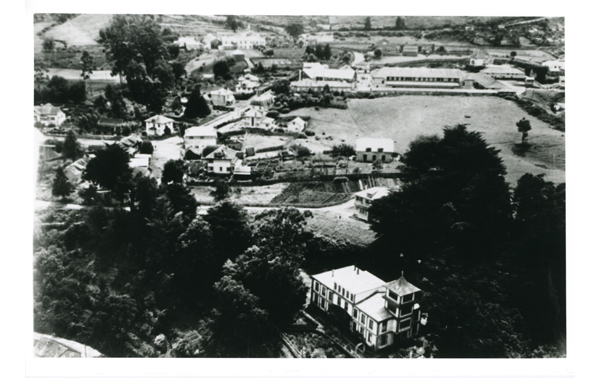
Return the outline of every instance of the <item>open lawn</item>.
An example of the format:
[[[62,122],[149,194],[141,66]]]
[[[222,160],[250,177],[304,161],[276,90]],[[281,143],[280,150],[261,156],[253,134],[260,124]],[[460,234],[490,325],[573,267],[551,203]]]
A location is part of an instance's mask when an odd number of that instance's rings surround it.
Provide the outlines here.
[[[523,173],[547,174],[547,179],[557,182],[565,182],[565,150],[564,133],[553,129],[547,124],[527,114],[511,101],[495,97],[429,96],[401,96],[368,100],[356,99],[349,100],[349,110],[304,108],[291,112],[291,115],[312,116],[309,128],[322,140],[316,141],[314,137],[310,137],[306,145],[316,150],[319,144],[325,149],[342,141],[354,145],[357,138],[366,137],[393,138],[396,152],[402,153],[406,151],[410,142],[420,135],[442,134],[443,127],[464,123],[468,124],[469,129],[481,132],[489,144],[501,150],[500,154],[507,167],[507,180],[514,184]],[[514,144],[520,143],[521,135],[514,124],[523,117],[530,120],[532,128],[529,134],[529,141],[532,145],[532,149],[523,156],[516,155],[513,151]],[[334,136],[333,140],[323,140],[322,132]]]
[[[343,213],[320,211],[312,211],[313,217],[306,219],[308,228],[316,234],[328,237],[333,239],[351,244],[365,246],[373,242],[376,238],[376,233],[370,230],[370,224],[350,217],[352,215],[353,203],[346,205]]]
[[[266,136],[254,134],[246,134],[244,141],[244,148],[253,147],[257,150],[261,149],[286,145],[290,141],[290,137],[278,136]]]
[[[177,136],[173,136],[173,137],[161,140],[152,141],[154,149],[150,165],[152,172],[152,176],[158,179],[161,178],[164,164],[170,159],[177,160],[181,158],[181,150],[183,141],[181,137]]]

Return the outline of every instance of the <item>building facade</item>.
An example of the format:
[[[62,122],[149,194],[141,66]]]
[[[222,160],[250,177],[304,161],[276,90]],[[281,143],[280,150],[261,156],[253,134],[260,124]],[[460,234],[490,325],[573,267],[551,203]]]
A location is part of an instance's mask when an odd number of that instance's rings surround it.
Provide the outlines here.
[[[174,121],[167,117],[160,115],[156,115],[146,120],[145,121],[146,127],[146,131],[147,135],[154,135],[161,136],[165,134],[166,129],[169,129],[169,133],[174,133]]]
[[[213,106],[226,107],[235,105],[235,100],[234,93],[227,89],[223,88],[209,93],[209,97],[211,101]]]
[[[385,67],[371,73],[372,81],[375,86],[415,88],[441,88],[452,89],[461,88],[465,74],[461,71],[457,69],[414,68],[408,67]]]
[[[514,80],[525,80],[526,76],[524,72],[520,70],[509,65],[489,65],[484,69],[479,72],[490,76],[495,79]]]
[[[203,127],[192,127],[185,130],[184,137],[184,146],[185,150],[190,150],[196,154],[201,155],[204,148],[210,145],[217,145],[217,132],[211,127]]]
[[[354,216],[361,220],[368,221],[370,220],[369,215],[369,210],[374,200],[387,196],[390,192],[389,188],[381,187],[373,187],[354,194],[355,201],[354,208]]]
[[[52,106],[49,102],[47,104],[39,106],[34,106],[34,123],[38,122],[46,126],[54,125],[55,126],[60,126],[66,120],[66,116],[64,112],[58,107]]]
[[[350,330],[362,339],[367,346],[375,350],[382,349],[404,339],[411,339],[419,333],[421,321],[421,310],[418,302],[421,296],[421,290],[407,281],[403,276],[394,281],[387,283],[367,271],[361,270],[355,266],[349,266],[311,276],[311,303],[325,312],[345,321]]]
[[[356,161],[363,162],[374,162],[378,161],[385,162],[391,162],[394,154],[394,140],[383,138],[359,138],[356,143]]]

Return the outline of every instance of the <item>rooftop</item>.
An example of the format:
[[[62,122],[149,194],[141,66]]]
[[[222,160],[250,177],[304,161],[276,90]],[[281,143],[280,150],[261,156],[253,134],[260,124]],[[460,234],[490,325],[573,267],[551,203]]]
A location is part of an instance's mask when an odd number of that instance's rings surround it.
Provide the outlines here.
[[[338,79],[347,80],[352,80],[356,73],[352,70],[346,70],[332,69],[321,66],[315,66],[308,68],[304,68],[303,71],[306,75],[313,79],[319,77]]]
[[[491,56],[489,54],[486,50],[478,49],[476,50],[475,50],[471,56],[472,59],[487,59]]]
[[[52,104],[48,103],[40,106],[35,106],[34,109],[35,112],[41,115],[57,115],[59,111],[61,111],[62,110],[58,107],[54,107]]]
[[[152,117],[145,120],[145,122],[152,122],[158,124],[162,124],[169,123],[173,122],[173,120],[169,118],[162,115],[156,115]]]
[[[390,189],[385,187],[374,187],[355,193],[355,196],[360,197],[367,198],[373,200],[381,198],[386,196],[390,193]]]
[[[513,74],[525,74],[520,70],[509,65],[489,65],[484,69],[479,72],[481,73],[488,74],[492,73],[492,74],[496,73]]]
[[[205,159],[229,160],[237,160],[236,153],[238,152],[226,146],[222,145],[215,150],[206,156]]]
[[[402,296],[421,291],[420,289],[410,283],[402,275],[400,278],[385,285],[387,289],[391,290],[400,296]]]
[[[462,78],[464,74],[461,70],[456,69],[436,68],[414,67],[384,67],[371,73],[373,78],[400,77],[415,77],[413,78],[422,77],[447,78]]]
[[[384,152],[394,152],[394,142],[392,139],[382,138],[361,138],[356,140],[356,151],[366,151],[367,148],[371,148],[372,151],[376,151],[382,147]]]
[[[356,305],[357,308],[371,317],[375,320],[379,322],[394,317],[384,306],[385,301],[382,293],[378,292]]]
[[[332,289],[334,288],[334,282],[340,285],[351,293],[356,294],[380,287],[386,284],[384,281],[367,271],[361,270],[354,265],[325,272],[312,276],[317,280],[328,287]]]

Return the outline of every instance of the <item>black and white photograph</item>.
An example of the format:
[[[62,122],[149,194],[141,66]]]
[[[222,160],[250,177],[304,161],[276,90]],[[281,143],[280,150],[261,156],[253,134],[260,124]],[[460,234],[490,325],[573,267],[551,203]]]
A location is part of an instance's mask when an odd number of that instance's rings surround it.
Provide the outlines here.
[[[201,361],[263,361],[274,366],[286,359],[379,359],[402,366],[401,360],[434,360],[502,359],[564,361],[570,353],[567,336],[566,79],[565,16],[539,8],[539,15],[489,15],[403,14],[398,7],[377,16],[376,7],[352,8],[355,14],[314,15],[315,7],[277,15],[242,13],[232,6],[227,14],[204,11],[161,13],[140,8],[135,12],[90,13],[32,12],[33,41],[22,41],[33,54],[33,141],[34,161],[33,250],[30,268],[31,340],[31,359],[195,358]]]

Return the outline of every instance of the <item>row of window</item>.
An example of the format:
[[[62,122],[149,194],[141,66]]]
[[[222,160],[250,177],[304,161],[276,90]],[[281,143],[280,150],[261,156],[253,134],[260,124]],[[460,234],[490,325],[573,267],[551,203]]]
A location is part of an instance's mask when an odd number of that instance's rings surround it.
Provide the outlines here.
[[[408,295],[401,297],[401,302],[399,300],[399,296],[394,292],[388,289],[387,296],[391,299],[397,303],[401,303],[401,304],[407,303],[413,301],[415,298],[415,293],[412,293]]]
[[[355,299],[355,295],[354,294],[350,294],[350,292],[336,283],[334,283],[334,290],[339,293],[340,293],[342,297],[349,299],[350,299],[353,303]]]
[[[424,77],[386,77],[387,82],[388,81],[400,81],[433,82],[459,82],[459,78],[446,78]]]
[[[384,152],[384,148],[379,148],[378,147],[377,152]],[[372,150],[372,148],[368,147],[366,148],[366,152],[371,152]]]

